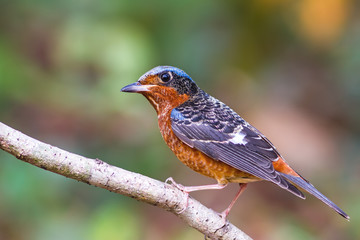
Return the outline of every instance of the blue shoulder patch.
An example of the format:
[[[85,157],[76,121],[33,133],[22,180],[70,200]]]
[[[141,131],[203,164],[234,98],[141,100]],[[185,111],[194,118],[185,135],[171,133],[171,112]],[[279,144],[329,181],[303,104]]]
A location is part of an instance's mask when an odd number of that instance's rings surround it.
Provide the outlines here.
[[[185,117],[180,113],[182,112],[180,112],[174,108],[171,113],[171,118],[174,119],[181,120],[185,120]]]

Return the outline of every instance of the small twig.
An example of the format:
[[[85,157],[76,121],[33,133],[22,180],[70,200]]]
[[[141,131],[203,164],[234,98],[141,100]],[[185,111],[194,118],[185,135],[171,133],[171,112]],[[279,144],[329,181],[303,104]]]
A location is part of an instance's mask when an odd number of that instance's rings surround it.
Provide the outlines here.
[[[223,222],[220,216],[214,211],[206,207],[197,201],[191,198],[188,201],[188,206],[185,211],[181,212],[186,204],[185,194],[181,191],[173,186],[150,178],[137,173],[130,172],[108,164],[98,159],[92,159],[71,153],[50,145],[43,143],[7,126],[0,122],[0,148],[23,161],[52,172],[86,183],[106,189],[113,192],[128,196],[147,203],[157,206],[173,213],[179,217],[190,226],[196,229],[212,239],[237,240],[245,240],[252,239],[231,223],[221,226]]]

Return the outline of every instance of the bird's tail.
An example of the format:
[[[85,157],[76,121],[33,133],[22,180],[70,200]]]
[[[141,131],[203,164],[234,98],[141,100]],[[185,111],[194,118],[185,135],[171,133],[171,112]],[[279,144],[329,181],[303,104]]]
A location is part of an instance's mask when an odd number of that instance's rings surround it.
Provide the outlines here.
[[[288,180],[293,183],[297,186],[303,189],[316,197],[327,205],[333,209],[339,214],[348,220],[351,218],[341,209],[335,204],[331,201],[325,196],[316,189],[313,185],[303,178],[290,175],[283,173],[279,173]]]

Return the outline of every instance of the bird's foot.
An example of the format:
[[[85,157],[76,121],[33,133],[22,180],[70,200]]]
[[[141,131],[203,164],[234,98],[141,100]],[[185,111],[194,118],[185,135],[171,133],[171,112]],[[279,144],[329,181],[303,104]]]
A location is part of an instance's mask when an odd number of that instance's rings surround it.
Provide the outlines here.
[[[177,183],[176,183],[172,177],[170,177],[166,179],[165,182],[166,183],[174,186],[180,190],[185,192],[186,189],[187,188],[182,185]]]
[[[207,185],[193,186],[184,186],[175,182],[172,177],[169,177],[165,182],[173,185],[177,188],[179,189],[186,194],[187,199],[186,200],[186,204],[185,208],[181,211],[179,212],[181,213],[186,210],[186,209],[188,205],[189,193],[191,192],[198,191],[202,190],[221,189],[225,188],[227,185],[227,183],[220,183]],[[232,205],[229,208],[228,212],[229,212]]]
[[[177,214],[181,214],[182,213],[187,209],[189,202],[189,191],[186,190],[186,186],[185,188],[183,185],[176,183],[172,177],[170,177],[166,179],[165,183],[170,184],[174,186],[180,190],[185,194],[186,201],[185,205],[183,209],[177,212]]]
[[[223,212],[219,213],[219,215],[222,219],[222,224],[220,228],[224,227],[227,223],[228,222],[227,217],[230,211],[230,209],[225,209]]]

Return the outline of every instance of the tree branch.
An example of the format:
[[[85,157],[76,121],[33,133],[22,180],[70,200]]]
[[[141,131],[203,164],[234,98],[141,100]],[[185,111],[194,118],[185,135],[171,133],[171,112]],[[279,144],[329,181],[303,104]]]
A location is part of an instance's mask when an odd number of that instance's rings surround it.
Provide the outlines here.
[[[29,137],[16,130],[11,128],[0,122],[0,148],[23,161],[52,172],[86,183],[106,189],[113,192],[128,196],[147,203],[157,206],[173,213],[179,217],[190,226],[196,229],[212,239],[237,240],[245,240],[252,239],[229,222],[223,226],[223,222],[220,216],[214,211],[206,207],[190,197],[188,201],[188,206],[185,211],[181,212],[186,204],[186,198],[184,193],[171,185],[164,183],[136,173],[130,172],[120,168],[110,165],[98,159],[92,159],[71,153]]]

